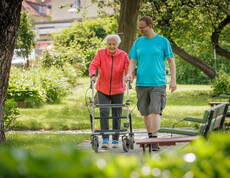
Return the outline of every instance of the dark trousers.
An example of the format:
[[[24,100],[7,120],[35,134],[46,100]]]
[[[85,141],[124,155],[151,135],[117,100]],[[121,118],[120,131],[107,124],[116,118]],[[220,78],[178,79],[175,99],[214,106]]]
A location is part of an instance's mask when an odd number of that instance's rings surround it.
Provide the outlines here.
[[[98,98],[99,104],[121,104],[123,103],[124,93],[120,94],[112,95],[107,95],[99,91],[98,92]],[[121,120],[119,117],[121,117],[122,113],[122,108],[112,108],[112,117],[117,117],[119,118],[113,119],[113,130],[120,129],[121,121]],[[101,130],[109,130],[109,119],[102,119],[100,120]],[[107,118],[109,117],[110,112],[110,108],[100,108],[100,117]],[[119,140],[119,134],[116,134],[112,136],[113,141],[114,140]],[[109,135],[102,135],[102,138],[109,138]]]

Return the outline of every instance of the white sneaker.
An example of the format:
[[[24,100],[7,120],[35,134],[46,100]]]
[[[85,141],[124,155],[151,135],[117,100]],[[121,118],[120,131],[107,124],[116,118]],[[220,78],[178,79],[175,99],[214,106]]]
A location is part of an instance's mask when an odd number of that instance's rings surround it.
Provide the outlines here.
[[[109,146],[109,138],[105,138],[104,140],[103,138],[103,142],[101,148],[108,148]]]
[[[112,144],[112,148],[119,148],[119,142],[117,140],[113,140]]]

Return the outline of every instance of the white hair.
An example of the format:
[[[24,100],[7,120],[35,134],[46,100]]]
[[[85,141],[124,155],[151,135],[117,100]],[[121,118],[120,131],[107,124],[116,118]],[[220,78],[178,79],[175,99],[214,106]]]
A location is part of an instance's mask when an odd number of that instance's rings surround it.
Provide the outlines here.
[[[115,39],[118,44],[122,43],[121,42],[121,40],[119,36],[120,35],[114,34],[109,34],[111,35],[107,35],[105,39],[105,42],[106,44],[109,39]]]

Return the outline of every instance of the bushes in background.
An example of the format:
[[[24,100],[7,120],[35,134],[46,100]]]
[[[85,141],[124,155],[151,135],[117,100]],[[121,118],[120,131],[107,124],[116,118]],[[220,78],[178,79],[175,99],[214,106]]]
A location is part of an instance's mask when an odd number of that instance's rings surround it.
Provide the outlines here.
[[[175,55],[176,63],[177,83],[180,84],[209,84],[211,80],[211,79],[198,68],[187,62],[179,57],[179,56]],[[192,45],[187,41],[183,41],[183,49],[190,54],[196,57],[199,57],[206,63],[214,70],[215,70],[215,63],[213,55],[213,50],[211,45],[210,44],[206,44],[206,46],[204,43]],[[218,55],[217,58],[216,63],[216,67],[217,73],[221,71],[222,70],[226,73],[230,73],[230,61],[226,58]]]
[[[230,94],[230,93],[228,93],[228,85],[230,85],[230,75],[229,75],[222,70],[218,73],[218,76],[212,81],[211,85],[213,89],[213,95],[215,96],[219,96],[220,94]]]
[[[5,103],[4,114],[4,127],[6,131],[13,129],[17,123],[18,123],[16,119],[17,117],[20,113],[18,109],[15,107],[17,107],[17,103],[12,99],[8,99],[8,101],[7,99]]]
[[[72,65],[64,64],[62,68],[51,67],[47,68],[34,68],[31,70],[25,70],[21,69],[11,70],[11,75],[8,88],[7,95],[7,99],[13,99],[16,101],[22,101],[26,102],[26,107],[33,107],[41,105],[44,103],[52,103],[59,102],[62,96],[63,96],[70,92],[70,88],[76,85],[77,73],[75,69]]]
[[[194,66],[185,61],[181,59],[176,59],[176,79],[178,84],[207,84],[211,81],[210,80],[207,75],[206,75],[200,70]]]

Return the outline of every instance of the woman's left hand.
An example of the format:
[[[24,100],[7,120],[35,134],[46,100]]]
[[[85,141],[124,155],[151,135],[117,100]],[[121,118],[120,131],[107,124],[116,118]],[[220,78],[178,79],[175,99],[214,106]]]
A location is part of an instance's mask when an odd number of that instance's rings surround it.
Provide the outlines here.
[[[92,76],[94,77],[91,77],[91,83],[92,81],[96,82],[96,76]]]

